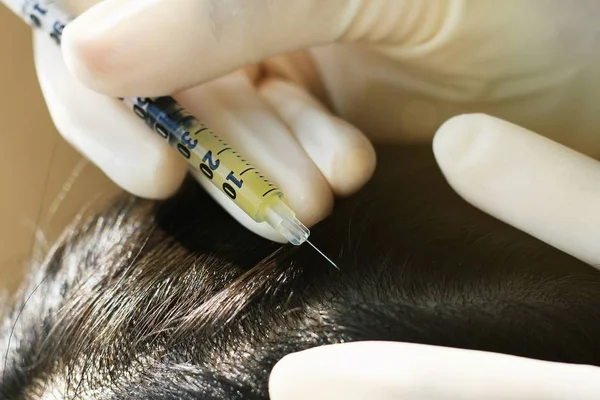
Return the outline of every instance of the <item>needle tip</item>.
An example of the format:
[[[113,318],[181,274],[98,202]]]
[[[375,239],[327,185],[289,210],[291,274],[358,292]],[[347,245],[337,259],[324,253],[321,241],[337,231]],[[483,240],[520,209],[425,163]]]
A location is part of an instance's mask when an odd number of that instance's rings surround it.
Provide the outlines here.
[[[338,270],[340,270],[340,268],[328,257],[314,245],[308,240],[306,240],[307,243],[321,255],[334,267]]]

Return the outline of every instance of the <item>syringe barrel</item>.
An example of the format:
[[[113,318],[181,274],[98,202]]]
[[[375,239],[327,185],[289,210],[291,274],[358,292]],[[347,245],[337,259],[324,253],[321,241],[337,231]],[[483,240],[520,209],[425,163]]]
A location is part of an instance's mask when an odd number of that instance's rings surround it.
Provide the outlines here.
[[[206,178],[233,201],[248,215],[256,222],[265,222],[265,212],[272,204],[281,201],[283,195],[280,189],[273,184],[211,130],[199,121],[181,106],[171,97],[160,97],[158,98],[132,98],[122,99],[124,103],[134,111],[153,130],[160,135],[185,158],[194,169],[201,171]]]

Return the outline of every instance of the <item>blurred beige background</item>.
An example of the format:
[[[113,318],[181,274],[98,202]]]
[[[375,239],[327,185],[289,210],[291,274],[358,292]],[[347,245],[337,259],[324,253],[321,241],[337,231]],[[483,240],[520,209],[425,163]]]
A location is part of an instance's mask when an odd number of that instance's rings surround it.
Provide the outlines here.
[[[58,134],[51,121],[38,85],[34,69],[30,28],[0,4],[0,24],[2,31],[0,39],[0,185],[0,291],[6,288],[13,290],[21,278],[31,255],[36,231],[42,232],[51,244],[66,224],[89,203],[98,204],[98,198],[105,199],[116,192],[116,188],[94,167],[81,158]]]

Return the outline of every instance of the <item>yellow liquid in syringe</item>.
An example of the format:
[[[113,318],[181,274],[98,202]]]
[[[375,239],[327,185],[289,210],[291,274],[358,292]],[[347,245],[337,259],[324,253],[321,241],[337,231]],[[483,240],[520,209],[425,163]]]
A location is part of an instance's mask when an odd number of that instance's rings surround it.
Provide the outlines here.
[[[123,99],[148,125],[163,137],[184,156],[192,167],[202,172],[206,178],[233,201],[249,216],[255,221],[267,223],[294,245],[298,245],[307,240],[310,232],[295,216],[294,212],[284,203],[282,191],[267,179],[218,136],[184,109],[170,97],[153,98]]]

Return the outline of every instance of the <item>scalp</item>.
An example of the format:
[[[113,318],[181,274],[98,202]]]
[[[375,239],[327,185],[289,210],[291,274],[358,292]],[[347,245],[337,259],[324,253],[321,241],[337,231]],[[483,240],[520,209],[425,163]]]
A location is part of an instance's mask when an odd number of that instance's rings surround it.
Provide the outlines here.
[[[10,399],[60,391],[64,397],[108,399],[198,398],[266,399],[268,372],[281,357],[295,351],[326,344],[360,340],[385,340],[413,342],[492,351],[557,361],[600,365],[600,346],[593,338],[600,334],[600,272],[478,211],[461,200],[445,183],[428,148],[389,146],[378,149],[379,165],[371,182],[357,195],[338,203],[333,214],[313,229],[311,239],[342,268],[338,271],[309,247],[284,246],[264,240],[241,227],[192,181],[173,198],[159,203],[123,195],[98,215],[68,231],[38,271],[34,270],[23,296],[35,292],[17,320],[1,391]],[[204,214],[188,212],[195,207],[205,210]]]

